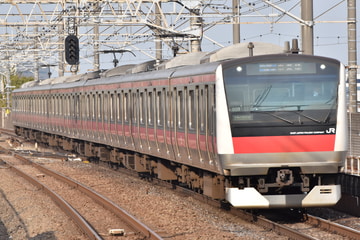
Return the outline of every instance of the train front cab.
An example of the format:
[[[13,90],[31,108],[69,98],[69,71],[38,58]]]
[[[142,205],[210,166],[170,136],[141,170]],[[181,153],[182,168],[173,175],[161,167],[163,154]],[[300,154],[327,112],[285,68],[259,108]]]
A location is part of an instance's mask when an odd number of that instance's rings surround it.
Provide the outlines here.
[[[231,185],[226,188],[226,199],[234,206],[242,208],[266,208],[289,207],[294,208],[328,206],[335,205],[341,196],[340,185],[336,185],[336,176],[345,159],[347,147],[347,128],[345,98],[344,68],[338,61],[330,59],[303,55],[271,55],[243,59],[222,64],[217,73],[216,91],[217,95],[216,107],[217,111],[217,144],[220,161],[225,173],[231,180]]]

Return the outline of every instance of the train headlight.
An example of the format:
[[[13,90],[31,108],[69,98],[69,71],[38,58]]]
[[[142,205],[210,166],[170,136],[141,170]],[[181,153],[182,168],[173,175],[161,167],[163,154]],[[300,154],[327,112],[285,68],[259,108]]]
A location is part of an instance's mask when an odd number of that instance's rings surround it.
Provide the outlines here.
[[[320,67],[321,70],[325,70],[326,69],[326,65],[325,64],[321,64]]]
[[[241,66],[238,66],[236,69],[237,72],[242,72],[242,70],[243,70]]]

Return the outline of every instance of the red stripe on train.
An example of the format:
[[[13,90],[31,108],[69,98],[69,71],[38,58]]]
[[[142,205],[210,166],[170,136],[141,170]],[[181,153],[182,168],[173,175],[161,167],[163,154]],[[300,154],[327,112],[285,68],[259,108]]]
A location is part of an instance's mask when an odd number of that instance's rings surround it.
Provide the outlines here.
[[[328,134],[326,135],[314,135],[280,136],[274,136],[252,137],[233,137],[234,154],[247,153],[266,153],[289,152],[307,152],[330,151],[334,151],[335,134]]]

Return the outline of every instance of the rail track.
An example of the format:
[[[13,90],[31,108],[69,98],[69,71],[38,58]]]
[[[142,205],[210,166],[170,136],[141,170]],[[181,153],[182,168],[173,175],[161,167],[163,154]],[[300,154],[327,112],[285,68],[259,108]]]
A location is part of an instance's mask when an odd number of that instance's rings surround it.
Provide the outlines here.
[[[120,228],[112,229],[109,231],[109,235],[132,233],[138,237],[139,235],[144,239],[162,239],[162,237],[117,205],[105,197],[97,193],[96,192],[80,183],[73,180],[59,173],[57,173],[34,162],[23,156],[16,154],[12,155],[17,160],[10,160],[11,158],[2,156],[0,155],[1,160],[7,164],[10,169],[36,186],[42,189],[77,225],[86,236],[90,239],[105,239],[104,232],[108,229],[98,229],[94,226],[97,224],[86,219],[78,211],[56,192],[47,186],[50,177],[62,182],[81,192],[108,211],[110,214],[114,214],[119,219],[118,223],[122,224]],[[26,172],[30,171],[23,165],[29,166],[30,165],[45,174],[47,179],[47,183],[46,185]],[[1,152],[10,153],[7,149],[0,149]],[[113,217],[109,217],[109,219],[114,219]],[[23,164],[19,164],[20,160]],[[41,176],[41,174],[37,174],[37,176]],[[101,214],[105,214],[104,210]]]
[[[238,216],[243,219],[253,223],[260,226],[264,228],[275,232],[280,235],[286,236],[290,239],[301,240],[309,240],[320,239],[313,236],[312,232],[318,232],[318,230],[330,235],[336,239],[360,239],[360,231],[340,224],[336,223],[308,214],[307,213],[305,217],[305,221],[300,220],[300,218],[297,218],[297,222],[290,224],[284,224],[286,220],[279,223],[264,216],[259,215],[259,214],[231,207],[227,208],[233,214]],[[178,191],[191,195],[198,199],[214,206],[220,207],[224,207],[222,203],[186,189],[179,189],[177,186]],[[281,220],[282,219],[286,218],[286,215],[280,216]],[[311,229],[311,231],[304,231],[301,229]],[[305,224],[308,227],[304,227]],[[337,235],[340,238],[336,238]]]
[[[174,190],[190,196],[208,204],[214,206],[223,208],[228,207],[229,211],[233,214],[238,216],[243,219],[284,236],[286,236],[290,239],[319,239],[313,236],[298,229],[300,227],[293,226],[289,226],[285,224],[270,220],[265,217],[260,216],[249,212],[223,205],[223,203],[209,198],[203,195],[194,192],[182,187],[173,185],[172,183],[162,181],[155,179],[150,180],[156,182],[156,184],[165,186],[169,188],[173,188]],[[316,217],[315,216],[307,215],[307,220],[300,224],[307,224],[310,228],[319,229],[323,229],[324,232],[330,232],[340,237],[345,237],[345,239],[360,239],[360,231]],[[139,175],[132,171],[128,171],[123,169],[117,170],[130,175]],[[74,187],[78,188],[82,188],[82,185],[78,183],[70,183]],[[85,186],[83,192],[89,191]],[[46,168],[44,173],[48,174]],[[43,167],[38,164],[39,168],[43,168]],[[146,236],[149,236],[149,233],[145,233]],[[63,177],[60,173],[59,178]]]

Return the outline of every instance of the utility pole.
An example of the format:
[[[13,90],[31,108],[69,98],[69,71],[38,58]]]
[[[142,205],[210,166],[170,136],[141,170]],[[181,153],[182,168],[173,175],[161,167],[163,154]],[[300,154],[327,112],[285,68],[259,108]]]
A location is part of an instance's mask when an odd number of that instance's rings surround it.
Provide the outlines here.
[[[348,22],[348,70],[349,92],[349,109],[350,113],[357,113],[357,57],[356,52],[357,54],[356,39],[356,0],[348,0],[347,3],[348,14],[347,18]]]
[[[155,41],[155,51],[156,65],[158,65],[161,63],[162,59],[162,41],[160,36],[156,36]],[[162,22],[161,21],[160,14],[161,6],[161,2],[159,1],[157,5],[156,3],[155,10],[155,23],[156,25],[161,26]]]
[[[201,29],[202,32],[202,22],[203,20],[201,16],[200,15],[200,10],[195,8],[191,10],[190,17],[190,24],[191,28],[197,30]],[[200,52],[201,50],[201,41],[200,37],[195,36],[193,37],[197,39],[194,39],[190,41],[191,47],[191,52]]]
[[[233,0],[232,2],[233,10],[233,44],[240,43],[240,25],[239,21],[240,15],[239,13],[240,9],[240,5],[239,7],[240,2],[237,0]],[[239,4],[237,3],[239,2]]]
[[[100,37],[99,30],[99,25],[98,21],[95,21],[94,28],[94,36],[93,41],[94,45],[94,63],[93,65],[94,71],[99,71],[100,69],[100,58],[99,47],[100,49],[99,42],[99,35]],[[97,2],[93,4],[93,12],[98,11],[99,7],[99,3]]]
[[[313,19],[313,0],[302,0],[301,3],[301,19],[306,23],[301,25],[302,41],[302,50],[304,54],[306,54],[313,55],[314,51],[313,50],[313,28],[314,24]]]
[[[63,50],[58,53],[59,57],[58,55],[59,62],[58,60],[58,75],[60,76],[64,76],[65,68],[65,62],[64,53],[65,47],[62,47]],[[64,36],[63,34],[59,34],[58,41],[59,46],[63,46],[64,40]],[[61,22],[58,27],[59,29],[59,33],[62,33],[64,30],[64,24],[65,23]]]

